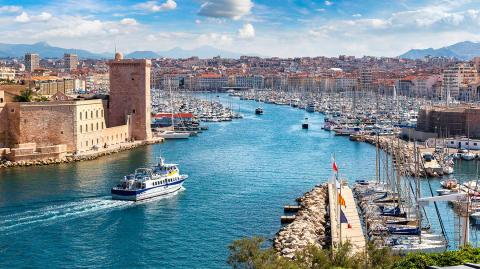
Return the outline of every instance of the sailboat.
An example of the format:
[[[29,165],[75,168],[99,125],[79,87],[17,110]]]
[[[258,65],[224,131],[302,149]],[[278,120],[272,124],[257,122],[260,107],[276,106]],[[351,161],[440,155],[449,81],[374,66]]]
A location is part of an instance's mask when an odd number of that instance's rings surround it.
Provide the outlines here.
[[[467,151],[461,153],[461,158],[465,160],[471,160],[475,159],[475,154],[471,153],[470,150],[470,146],[469,129],[469,123],[467,120],[467,145]]]
[[[173,97],[170,85],[170,80],[169,78],[168,83],[170,94],[171,102],[170,100],[171,106],[171,118],[172,126],[171,130],[168,130],[158,133],[158,136],[163,138],[166,139],[188,139],[190,136],[190,132],[176,132],[175,130],[174,111],[174,106]]]

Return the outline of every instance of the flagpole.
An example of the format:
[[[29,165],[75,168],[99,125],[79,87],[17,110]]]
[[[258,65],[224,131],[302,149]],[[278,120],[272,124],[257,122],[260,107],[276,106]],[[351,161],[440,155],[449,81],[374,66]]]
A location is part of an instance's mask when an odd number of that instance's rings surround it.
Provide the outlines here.
[[[342,244],[342,236],[341,217],[341,205],[339,201],[339,197],[341,196],[341,183],[339,182],[339,178],[338,173],[339,175],[338,166],[336,165],[336,161],[335,154],[334,152],[334,162],[336,170],[335,171],[335,179],[336,199],[338,216],[338,220],[339,240],[339,246],[343,245]],[[337,181],[339,184],[340,192],[337,188]]]

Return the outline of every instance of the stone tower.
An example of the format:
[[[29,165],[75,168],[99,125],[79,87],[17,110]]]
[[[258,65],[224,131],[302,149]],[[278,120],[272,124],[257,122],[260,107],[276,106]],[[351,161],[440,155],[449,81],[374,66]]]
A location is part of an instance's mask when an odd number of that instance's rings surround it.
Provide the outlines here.
[[[151,60],[143,60],[123,59],[122,53],[115,53],[115,59],[108,62],[109,68],[110,89],[109,104],[109,115],[108,119],[110,127],[125,125],[130,119],[130,134],[133,139],[138,140],[148,140],[152,138],[151,125],[151,106],[150,83],[150,78]]]

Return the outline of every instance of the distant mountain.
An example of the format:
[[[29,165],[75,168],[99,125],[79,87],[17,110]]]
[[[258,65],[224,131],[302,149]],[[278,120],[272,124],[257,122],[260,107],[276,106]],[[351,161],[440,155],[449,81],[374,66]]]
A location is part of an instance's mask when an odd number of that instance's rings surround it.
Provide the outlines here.
[[[194,56],[205,59],[206,58],[212,58],[216,56],[219,56],[223,58],[238,58],[243,55],[238,53],[222,50],[209,46],[203,46],[190,50],[186,50],[179,47],[176,47],[170,50],[154,52],[155,51],[135,51],[126,55],[125,58],[135,58],[139,59],[144,58],[159,58],[163,57],[168,58],[188,58]]]
[[[86,50],[76,49],[69,49],[52,46],[45,42],[40,42],[32,44],[14,44],[0,43],[0,58],[13,57],[21,58],[28,52],[40,54],[40,58],[62,58],[65,53],[72,53],[76,54],[81,58],[100,59],[113,57],[113,53],[93,53]],[[188,58],[194,56],[205,59],[217,56],[224,58],[238,58],[244,54],[237,53],[219,49],[209,46],[202,46],[191,50],[187,50],[177,47],[169,50],[156,52],[152,51],[136,51],[126,54],[124,58],[134,58],[138,59],[147,58],[147,59],[164,57],[169,58]],[[256,55],[249,54],[252,56],[258,56]]]
[[[77,49],[69,49],[51,46],[45,42],[39,42],[32,44],[12,44],[0,43],[0,57],[22,57],[28,52],[40,54],[40,57],[45,58],[62,58],[65,53],[72,53],[76,54],[81,58],[90,58],[95,59],[106,58],[111,55],[105,54],[98,54],[90,52],[85,50]]]
[[[413,59],[419,59],[423,58],[427,56],[442,57],[453,57],[462,60],[470,60],[475,57],[480,56],[480,43],[477,43],[469,41],[465,41],[450,46],[444,47],[437,49],[430,48],[426,49],[413,49],[399,56],[400,58]]]
[[[138,59],[148,59],[157,58],[161,58],[162,56],[155,52],[151,51],[135,51],[125,55],[125,58]]]

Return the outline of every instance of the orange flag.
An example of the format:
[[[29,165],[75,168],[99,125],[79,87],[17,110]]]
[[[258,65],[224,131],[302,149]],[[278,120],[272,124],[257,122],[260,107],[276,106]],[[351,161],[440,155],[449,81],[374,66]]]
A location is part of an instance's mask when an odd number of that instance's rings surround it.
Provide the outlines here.
[[[339,192],[338,197],[338,203],[346,208],[346,204],[345,200]]]

